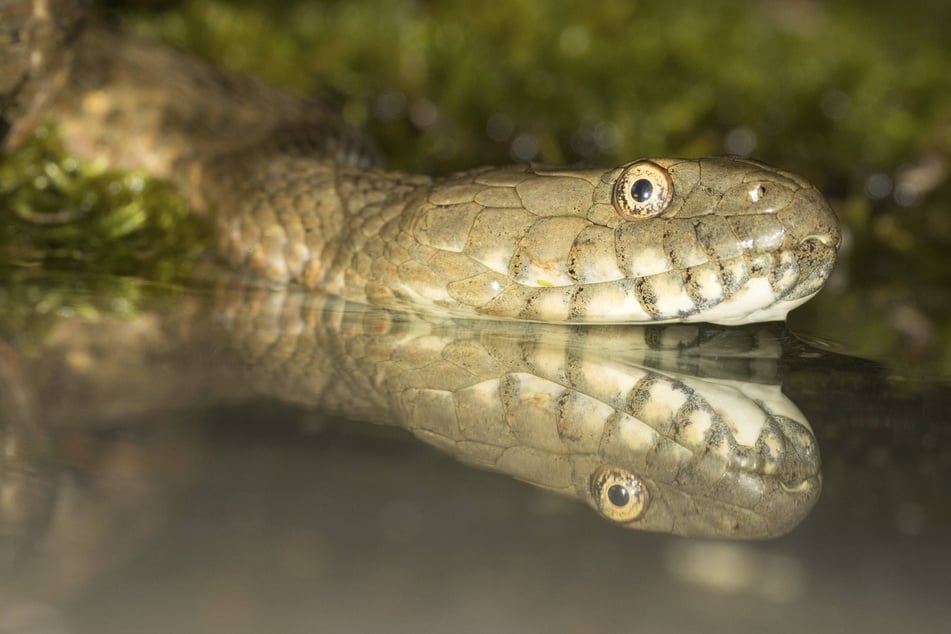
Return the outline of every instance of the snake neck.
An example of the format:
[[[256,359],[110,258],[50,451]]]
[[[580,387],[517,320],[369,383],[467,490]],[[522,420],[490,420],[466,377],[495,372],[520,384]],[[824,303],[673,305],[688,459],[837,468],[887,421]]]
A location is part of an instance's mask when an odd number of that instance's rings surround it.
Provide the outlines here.
[[[254,160],[235,156],[206,168],[200,193],[213,210],[219,239],[218,250],[235,266],[261,274],[271,282],[320,290],[355,301],[372,303],[375,284],[368,278],[385,279],[394,264],[408,257],[411,235],[406,208],[428,192],[432,179],[426,176],[359,168],[303,155],[284,152],[270,156],[258,153]]]

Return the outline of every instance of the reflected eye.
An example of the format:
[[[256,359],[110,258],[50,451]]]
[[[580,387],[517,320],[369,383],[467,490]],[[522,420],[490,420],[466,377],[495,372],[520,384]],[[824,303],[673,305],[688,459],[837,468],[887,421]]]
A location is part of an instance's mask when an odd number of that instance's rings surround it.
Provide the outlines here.
[[[621,217],[628,220],[635,220],[653,217],[660,214],[666,209],[673,197],[673,185],[668,171],[653,162],[645,160],[633,163],[625,168],[616,181],[613,196],[613,203],[616,210]]]
[[[601,514],[612,521],[623,523],[631,522],[637,519],[646,511],[649,501],[648,491],[642,480],[634,474],[618,467],[604,466],[594,472],[591,477],[590,486],[592,495]]]

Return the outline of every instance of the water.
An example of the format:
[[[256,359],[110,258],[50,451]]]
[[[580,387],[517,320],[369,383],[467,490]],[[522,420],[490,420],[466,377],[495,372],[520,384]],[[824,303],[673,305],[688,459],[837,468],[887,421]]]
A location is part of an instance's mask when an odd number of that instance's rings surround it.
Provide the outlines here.
[[[728,383],[746,378],[761,386],[777,380],[814,429],[822,461],[823,492],[789,533],[766,542],[698,539],[620,528],[580,502],[503,475],[469,467],[396,427],[369,425],[349,418],[387,419],[385,403],[359,386],[359,362],[334,367],[330,350],[345,349],[356,359],[383,354],[358,342],[394,342],[399,355],[439,346],[440,325],[421,339],[417,324],[346,308],[331,328],[303,300],[274,302],[267,294],[203,289],[187,292],[136,286],[135,300],[93,282],[39,277],[7,287],[3,305],[20,307],[4,326],[0,356],[5,450],[0,472],[0,631],[18,632],[501,631],[787,631],[946,632],[946,571],[951,562],[951,431],[946,422],[951,386],[938,380],[911,379],[881,364],[798,344],[776,327],[703,335],[705,352],[671,353],[664,345],[693,338],[689,330],[659,333],[645,349],[563,341],[557,328],[519,335],[514,330],[477,330],[475,340],[517,350],[542,374],[558,349],[614,367],[653,367]],[[302,354],[301,342],[317,332],[317,348]],[[319,388],[330,395],[317,404],[305,402]],[[474,337],[464,325],[451,336]],[[342,406],[352,417],[329,414]]]
[[[725,541],[624,529],[599,516],[591,506],[522,481],[544,476],[561,485],[567,476],[532,452],[506,465],[509,475],[472,468],[439,449],[437,408],[427,435],[362,421],[397,422],[362,364],[331,364],[334,349],[365,359],[394,349],[415,360],[439,350],[448,326],[426,340],[402,324],[349,310],[344,331],[324,328],[315,348],[296,346],[318,323],[278,312],[262,297],[224,306],[215,290],[154,288],[128,280],[7,276],[0,287],[0,632],[518,631],[527,632],[640,631],[947,632],[951,531],[951,460],[947,188],[947,49],[940,3],[765,3],[754,12],[739,4],[609,3],[539,13],[532,2],[510,3],[511,20],[464,2],[432,12],[428,3],[341,3],[254,14],[209,1],[186,6],[193,22],[164,15],[166,39],[189,42],[211,56],[309,92],[326,79],[349,121],[370,126],[394,166],[438,172],[516,160],[617,163],[642,155],[749,154],[805,173],[832,197],[848,232],[840,263],[826,291],[790,318],[793,331],[837,342],[831,347],[802,347],[775,329],[741,331],[736,346],[683,355],[635,346],[564,344],[553,330],[526,341],[515,331],[464,331],[469,342],[491,342],[497,354],[531,351],[534,369],[557,367],[565,350],[616,373],[646,367],[728,384],[777,385],[812,427],[822,462],[822,491],[771,522],[786,533],[765,541]],[[140,238],[124,233],[142,210],[140,177],[69,186],[72,169],[54,167],[35,148],[5,170],[25,190],[41,192],[25,206],[9,199],[8,261],[37,262],[21,217],[45,217],[100,201],[122,212],[95,224],[112,237],[64,228],[62,254],[97,270],[92,244],[106,242],[104,261],[130,259],[138,276],[169,279],[155,251],[196,241],[189,228]],[[523,425],[521,441],[545,444],[554,440]],[[46,203],[50,182],[74,196]],[[492,451],[483,447],[467,461],[490,461]],[[748,513],[736,524],[763,532]],[[153,191],[154,207],[174,209]],[[685,526],[702,528],[702,512]]]

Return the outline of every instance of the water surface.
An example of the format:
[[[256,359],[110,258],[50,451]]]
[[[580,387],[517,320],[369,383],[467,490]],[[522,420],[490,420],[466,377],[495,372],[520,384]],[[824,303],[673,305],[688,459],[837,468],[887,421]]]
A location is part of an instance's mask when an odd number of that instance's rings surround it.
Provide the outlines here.
[[[5,452],[2,487],[2,631],[121,632],[171,630],[191,632],[319,631],[573,631],[610,629],[648,631],[797,631],[943,631],[946,626],[945,572],[951,561],[951,446],[946,418],[950,389],[946,383],[904,377],[884,365],[800,344],[776,329],[756,334],[761,345],[738,352],[720,348],[686,357],[651,351],[652,362],[683,373],[746,375],[755,382],[781,381],[783,392],[811,422],[821,455],[823,486],[817,502],[788,534],[765,542],[698,539],[625,529],[601,517],[590,506],[506,476],[468,467],[399,428],[370,425],[350,418],[374,418],[372,406],[347,418],[287,401],[300,357],[284,354],[281,365],[265,362],[282,344],[277,338],[240,348],[224,342],[221,317],[262,327],[268,301],[223,307],[216,292],[141,288],[137,309],[128,311],[100,285],[41,277],[5,289],[4,302],[19,302],[23,311],[3,329],[2,370]],[[251,376],[257,389],[270,380],[286,389],[281,397],[254,395],[240,387]],[[631,350],[604,351],[630,364]],[[381,327],[359,314],[360,327]]]

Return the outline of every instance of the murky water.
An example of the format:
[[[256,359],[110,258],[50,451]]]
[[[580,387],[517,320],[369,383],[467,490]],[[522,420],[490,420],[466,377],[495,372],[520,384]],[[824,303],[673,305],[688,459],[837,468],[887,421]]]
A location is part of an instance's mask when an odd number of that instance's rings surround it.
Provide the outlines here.
[[[503,631],[947,631],[946,572],[951,562],[951,430],[945,421],[951,385],[903,378],[885,366],[802,344],[782,328],[760,327],[734,330],[514,327],[414,319],[316,300],[256,291],[139,289],[135,309],[89,284],[37,278],[5,289],[4,304],[23,306],[0,331],[0,382],[4,451],[0,475],[0,632]],[[620,527],[588,492],[593,473],[606,462],[637,473],[649,494],[646,510],[629,522],[648,531]],[[686,449],[719,428],[736,442],[698,458]],[[743,453],[742,445],[771,425],[786,440]],[[787,533],[764,542],[672,536],[669,531],[742,537]],[[821,495],[810,494],[810,459],[817,446],[821,459]],[[773,479],[749,475],[776,456]],[[724,461],[749,467],[743,476],[723,469]],[[498,407],[505,424],[486,432]],[[504,408],[487,400],[487,393],[503,396]],[[810,423],[815,442],[796,425]],[[644,402],[630,395],[656,389]]]

